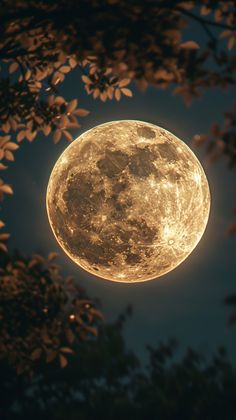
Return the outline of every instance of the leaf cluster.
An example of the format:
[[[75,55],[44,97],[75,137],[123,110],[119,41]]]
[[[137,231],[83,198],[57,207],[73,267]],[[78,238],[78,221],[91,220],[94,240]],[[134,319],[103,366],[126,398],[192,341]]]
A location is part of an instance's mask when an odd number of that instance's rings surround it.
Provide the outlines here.
[[[90,337],[96,337],[98,320],[102,318],[102,314],[96,309],[91,301],[87,299],[83,290],[76,286],[72,278],[63,278],[60,271],[60,266],[54,262],[56,254],[51,252],[46,260],[38,254],[26,259],[18,254],[11,257],[7,254],[2,256],[2,262],[0,272],[0,334],[1,338],[0,349],[0,358],[19,374],[24,373],[32,374],[42,364],[58,361],[61,367],[65,367],[68,362],[68,356],[74,352],[74,347],[84,340]]]

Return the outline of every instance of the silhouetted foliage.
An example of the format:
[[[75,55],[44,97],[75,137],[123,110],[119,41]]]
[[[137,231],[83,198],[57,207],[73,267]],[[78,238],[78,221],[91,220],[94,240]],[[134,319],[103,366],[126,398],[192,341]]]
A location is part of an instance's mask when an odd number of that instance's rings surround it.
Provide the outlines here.
[[[204,419],[213,420],[236,420],[236,403],[235,399],[236,385],[236,372],[228,360],[224,349],[219,349],[218,353],[209,361],[204,360],[201,355],[189,348],[182,360],[177,359],[175,342],[171,341],[166,344],[161,344],[156,348],[148,347],[149,360],[147,367],[143,368],[134,352],[127,350],[123,336],[123,326],[125,317],[112,324],[104,324],[100,326],[98,335],[94,343],[90,341],[81,343],[79,354],[72,357],[71,363],[62,371],[53,364],[48,368],[42,366],[41,371],[31,379],[22,376],[16,381],[15,374],[3,369],[0,393],[1,402],[0,406],[4,415],[4,420],[15,420],[29,418],[51,420],[75,420],[79,419],[90,420],[152,419],[157,420],[200,420]],[[19,389],[18,394],[14,391],[17,382]]]
[[[60,268],[54,261],[56,254],[51,252],[46,260],[41,255],[34,255],[30,258],[24,258],[18,254],[11,257],[7,255],[2,257],[0,273],[0,358],[18,374],[32,374],[42,363],[47,364],[56,360],[63,369],[67,364],[70,356],[81,341],[97,335],[97,328],[98,320],[102,319],[102,315],[87,298],[83,290],[75,285],[71,277],[64,278],[60,273]]]

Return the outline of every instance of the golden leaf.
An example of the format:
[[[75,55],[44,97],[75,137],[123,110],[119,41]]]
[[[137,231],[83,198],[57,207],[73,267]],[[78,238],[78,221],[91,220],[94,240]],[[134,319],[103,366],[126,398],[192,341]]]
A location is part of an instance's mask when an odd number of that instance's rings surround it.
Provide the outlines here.
[[[7,120],[6,123],[2,124],[2,130],[6,133],[8,133],[9,132],[11,127],[9,122]]]
[[[114,88],[110,86],[109,87],[107,90],[107,96],[110,98],[108,99],[112,99],[113,98]]]
[[[214,14],[215,22],[217,22],[217,23],[221,21],[222,19],[222,13],[220,9],[216,9],[215,13]]]
[[[53,361],[57,355],[57,352],[56,351],[48,350],[47,352],[46,359],[46,363],[49,363]]]
[[[25,131],[20,131],[17,135],[17,141],[20,142],[25,138]]]
[[[0,170],[4,170],[7,169],[7,166],[1,163],[0,164]],[[1,153],[1,148],[0,151]]]
[[[71,67],[71,68],[75,68],[77,64],[77,61],[72,57],[69,58],[69,63]]]
[[[82,75],[81,79],[82,79],[84,83],[89,84],[91,83],[91,80],[89,79],[90,78],[85,75]]]
[[[102,92],[101,94],[100,92],[100,98],[104,103],[106,101],[107,97],[107,93],[106,92]]]
[[[44,135],[48,136],[50,134],[51,130],[51,126],[47,125],[46,125],[42,127],[42,132],[43,130]]]
[[[86,325],[86,331],[90,333],[95,336],[99,335],[98,334],[97,328],[93,327],[88,325],[87,327]]]
[[[57,257],[58,257],[58,253],[56,252],[50,252],[48,255],[48,261],[52,261],[53,260]]]
[[[60,350],[60,352],[67,353],[73,353],[73,350],[71,348],[67,347],[61,347]]]
[[[198,49],[200,48],[198,44],[194,41],[189,41],[185,42],[181,44],[180,43],[180,48],[185,49]]]
[[[91,112],[85,109],[80,108],[76,110],[75,109],[74,114],[80,117],[84,117],[88,115],[88,114]]]
[[[97,88],[95,88],[93,92],[93,97],[95,100],[98,96],[99,98],[100,90]]]
[[[8,239],[9,239],[10,235],[9,233],[4,233],[0,234],[0,241],[4,240],[2,241],[4,241]]]
[[[115,92],[115,98],[118,102],[119,101],[121,97],[121,93],[119,89],[116,89]]]
[[[2,243],[0,243],[0,250],[4,251],[2,252],[7,252],[7,250],[8,250],[6,245]]]
[[[228,44],[227,45],[229,50],[230,50],[235,46],[236,40],[235,36],[231,36],[228,41]]]
[[[56,144],[60,141],[62,133],[61,130],[56,130],[53,135],[53,142]]]
[[[59,359],[61,368],[63,368],[67,366],[68,362],[65,356],[61,354],[59,354]]]
[[[9,150],[14,151],[18,149],[19,147],[16,143],[10,142],[8,142],[5,147]]]
[[[131,90],[127,88],[121,88],[121,92],[126,96],[131,97],[133,96],[133,94]]]
[[[231,30],[225,30],[221,32],[219,36],[220,38],[224,38],[229,36],[233,33],[232,32]]]
[[[39,359],[42,353],[42,349],[40,348],[36,348],[31,354],[31,358],[32,360],[36,360]]]
[[[66,337],[69,343],[72,344],[74,341],[76,337],[72,330],[69,328],[68,329],[67,328],[65,332],[66,336]]]
[[[204,16],[208,15],[211,11],[211,9],[204,5],[203,5],[200,10],[201,15]]]
[[[125,78],[120,81],[119,82],[119,87],[123,87],[128,85],[129,84],[131,80],[127,78]]]
[[[13,194],[13,191],[10,185],[6,184],[2,184],[4,185],[0,185],[0,190],[5,193],[9,194]]]
[[[5,158],[10,161],[14,161],[14,156],[12,152],[8,150],[5,150]]]
[[[66,138],[68,141],[72,141],[73,139],[72,135],[70,135],[72,134],[67,131],[65,130],[64,129],[63,133]]]
[[[61,96],[57,96],[54,101],[55,104],[60,105],[64,104],[65,103],[65,99]]]
[[[78,99],[73,99],[75,100],[70,101],[69,104],[68,104],[66,109],[67,113],[70,113],[76,109],[78,101],[76,100]]]
[[[60,71],[63,73],[67,73],[71,71],[71,70],[70,66],[64,66],[60,68]]]
[[[15,62],[11,64],[9,68],[9,72],[10,74],[14,72],[18,69],[19,66],[18,63]]]

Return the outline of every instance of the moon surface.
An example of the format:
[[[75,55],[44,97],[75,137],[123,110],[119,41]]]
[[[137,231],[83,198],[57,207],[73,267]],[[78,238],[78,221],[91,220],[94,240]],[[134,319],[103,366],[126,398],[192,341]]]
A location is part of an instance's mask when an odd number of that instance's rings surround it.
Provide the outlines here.
[[[101,278],[114,281],[131,283],[150,280],[168,273],[184,261],[200,241],[208,221],[210,206],[210,196],[208,182],[199,161],[187,145],[167,130],[152,124],[140,121],[122,120],[99,125],[85,132],[69,145],[58,159],[52,171],[47,188],[47,209],[50,225],[57,240],[67,255],[77,264],[85,270]]]

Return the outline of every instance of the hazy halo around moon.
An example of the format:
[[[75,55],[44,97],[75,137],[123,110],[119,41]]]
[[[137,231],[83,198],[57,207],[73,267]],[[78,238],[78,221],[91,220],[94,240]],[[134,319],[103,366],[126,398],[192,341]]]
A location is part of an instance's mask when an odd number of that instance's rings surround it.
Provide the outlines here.
[[[208,220],[210,207],[210,196],[208,183],[202,167],[197,158],[186,144],[165,129],[149,123],[133,120],[114,121],[99,125],[85,132],[68,146],[55,164],[48,183],[46,203],[49,221],[54,234],[61,247],[74,262],[87,271],[104,279],[121,282],[139,282],[154,279],[167,273],[175,268],[186,259],[201,239]]]

